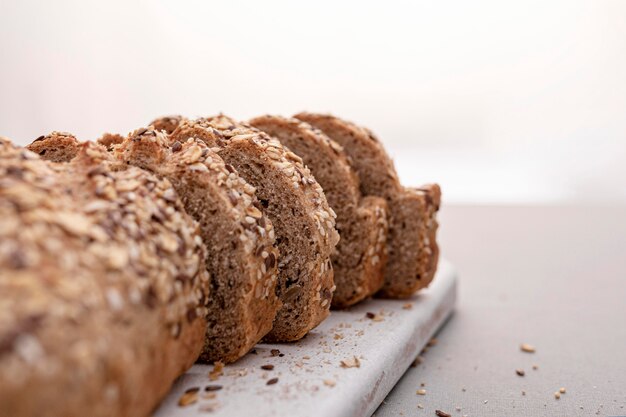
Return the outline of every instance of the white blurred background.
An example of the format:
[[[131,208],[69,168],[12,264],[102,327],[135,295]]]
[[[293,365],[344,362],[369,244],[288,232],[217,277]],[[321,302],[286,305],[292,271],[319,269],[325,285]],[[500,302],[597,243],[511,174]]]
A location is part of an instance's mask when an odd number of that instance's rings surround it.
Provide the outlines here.
[[[626,204],[626,1],[430,1],[426,2],[334,1],[297,2],[291,1],[43,1],[0,0],[0,133],[23,145],[51,130],[71,131],[81,139],[94,139],[105,131],[125,133],[163,114],[208,115],[222,111],[242,120],[263,113],[291,114],[304,110],[330,112],[368,126],[377,132],[396,161],[401,178],[408,186],[434,180],[442,184],[446,203],[579,204]]]

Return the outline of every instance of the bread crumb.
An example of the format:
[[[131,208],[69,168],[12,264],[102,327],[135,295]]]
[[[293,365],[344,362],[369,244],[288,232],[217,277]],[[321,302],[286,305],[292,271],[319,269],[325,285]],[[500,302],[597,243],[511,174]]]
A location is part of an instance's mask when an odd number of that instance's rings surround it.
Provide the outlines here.
[[[281,353],[279,349],[271,349],[271,351],[270,352],[273,357],[279,356]]]
[[[269,380],[266,383],[266,385],[273,385],[277,383],[278,383],[278,378],[273,378]]]
[[[523,377],[525,375],[525,371],[522,369],[516,369],[516,371],[515,371],[518,376]]]
[[[381,315],[370,312],[367,312],[366,315],[367,318],[373,320],[371,321],[379,322],[384,321],[384,319]]]
[[[350,358],[342,360],[341,361],[340,363],[342,368],[354,368],[352,367],[360,368],[360,363],[359,359],[355,356],[352,357],[354,358]]]
[[[532,369],[534,370],[538,370],[539,366],[538,368],[538,365],[532,365]]]
[[[559,400],[561,396],[560,392],[556,391],[558,392],[555,392],[554,395],[555,399]]]
[[[426,346],[430,347],[434,346],[438,343],[438,339],[434,337],[430,339],[426,345]]]
[[[566,389],[563,387],[562,386],[559,390],[560,393],[562,394],[566,393]]]
[[[440,410],[435,410],[435,414],[439,417],[451,417],[451,415],[450,414]]]
[[[413,308],[413,304],[411,303],[405,303],[402,307],[403,309],[408,310],[412,309]]]
[[[337,333],[334,334],[334,339],[337,340],[342,339],[344,338],[343,334]]]
[[[528,353],[535,353],[536,350],[534,346],[531,345],[526,343],[522,343],[520,347],[521,351]]]
[[[424,408],[422,404],[420,403],[418,403],[417,406],[419,409],[423,409]]]
[[[418,389],[416,392],[417,395],[426,395],[426,392],[428,392],[424,389]]]
[[[333,387],[337,384],[336,383],[334,380],[330,379],[325,379],[323,382],[326,386]]]
[[[424,362],[424,357],[420,355],[418,355],[413,362],[412,361],[411,367],[416,367],[422,363]]]
[[[265,364],[267,365],[263,365],[262,364],[261,369],[266,370],[272,370],[274,369],[274,365],[270,364]]]
[[[222,362],[218,361],[214,363],[213,369],[209,374],[209,378],[212,382],[213,381],[217,380],[221,375],[223,375],[224,364]]]

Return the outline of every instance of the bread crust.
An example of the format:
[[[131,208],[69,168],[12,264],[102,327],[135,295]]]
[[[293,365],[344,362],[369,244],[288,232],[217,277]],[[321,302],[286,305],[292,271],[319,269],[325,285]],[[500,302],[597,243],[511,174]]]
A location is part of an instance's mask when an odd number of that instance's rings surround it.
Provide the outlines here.
[[[389,222],[388,259],[385,271],[385,282],[379,295],[395,298],[404,298],[429,285],[436,271],[438,255],[436,236],[435,217],[440,204],[435,204],[435,198],[426,198],[426,194],[432,197],[441,191],[418,191],[403,187],[400,183],[392,161],[375,135],[369,130],[331,115],[308,113],[304,112],[293,116],[318,128],[342,145],[351,158],[353,166],[359,175],[361,192],[365,195],[380,196],[387,201],[389,208]]]
[[[174,141],[184,141],[191,137],[203,140],[208,146],[217,148],[217,153],[236,168],[243,177],[257,188],[257,197],[268,206],[265,211],[276,226],[277,239],[281,241],[287,232],[278,228],[283,216],[287,219],[284,224],[294,221],[301,222],[306,229],[300,232],[310,240],[311,246],[296,248],[307,253],[307,259],[299,270],[300,275],[289,277],[286,271],[290,262],[300,262],[295,258],[290,258],[288,251],[294,248],[291,243],[279,244],[280,253],[278,294],[283,304],[274,321],[273,330],[265,337],[266,341],[297,341],[329,315],[330,299],[334,290],[333,273],[330,256],[339,239],[335,226],[336,215],[328,205],[322,190],[308,169],[303,165],[300,157],[285,149],[279,142],[260,131],[223,115],[182,122],[169,138]],[[252,165],[272,176],[281,184],[269,184],[261,178],[248,172]],[[279,205],[288,203],[294,211],[300,212],[298,216],[286,210],[280,211]],[[278,192],[280,197],[263,199],[262,195],[266,195],[271,192]]]
[[[87,409],[90,416],[147,416],[170,389],[172,382],[194,362],[202,347],[206,311],[204,305],[210,284],[204,265],[204,250],[196,223],[186,214],[171,184],[136,168],[114,173],[105,150],[93,144],[81,145],[77,157],[68,164],[53,164],[42,160],[34,153],[13,146],[5,140],[0,141],[0,318],[0,416],[84,416]],[[159,223],[152,220],[155,213],[163,218]]]
[[[343,147],[331,139],[321,131],[304,122],[291,118],[270,115],[266,115],[249,120],[250,124],[279,140],[284,146],[300,156],[322,187],[330,205],[337,214],[337,228],[340,232],[341,238],[332,257],[336,290],[333,295],[332,306],[336,308],[343,308],[353,305],[377,292],[382,287],[384,278],[383,272],[386,261],[387,207],[385,200],[377,197],[369,197],[363,199],[359,189],[359,178],[352,168]]]
[[[45,136],[40,136],[27,146],[27,149],[39,155],[45,159],[54,162],[68,162],[75,157],[79,150],[79,143],[75,136],[67,132],[59,132],[55,131]]]

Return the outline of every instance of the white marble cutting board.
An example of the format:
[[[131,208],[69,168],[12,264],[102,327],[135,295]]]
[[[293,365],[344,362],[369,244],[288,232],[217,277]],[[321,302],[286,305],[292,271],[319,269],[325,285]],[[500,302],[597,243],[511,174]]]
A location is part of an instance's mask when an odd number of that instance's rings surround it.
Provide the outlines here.
[[[407,300],[369,300],[349,310],[333,311],[330,317],[301,341],[289,344],[261,344],[251,353],[234,364],[225,366],[222,375],[215,380],[210,379],[209,374],[214,368],[209,365],[195,365],[176,382],[170,394],[156,412],[154,417],[213,416],[245,416],[266,417],[309,416],[339,417],[370,416],[397,382],[424,346],[453,310],[456,297],[456,272],[449,262],[441,261],[435,280],[428,289]],[[179,401],[189,388],[198,388],[197,401],[185,406],[179,405]],[[209,392],[205,391],[207,385],[220,385],[222,389]],[[262,370],[262,365],[274,365],[273,370]],[[278,349],[282,356],[273,356],[271,349]],[[267,380],[279,378],[275,384],[267,385]],[[346,367],[341,362],[351,365],[356,365],[355,356],[360,366]]]

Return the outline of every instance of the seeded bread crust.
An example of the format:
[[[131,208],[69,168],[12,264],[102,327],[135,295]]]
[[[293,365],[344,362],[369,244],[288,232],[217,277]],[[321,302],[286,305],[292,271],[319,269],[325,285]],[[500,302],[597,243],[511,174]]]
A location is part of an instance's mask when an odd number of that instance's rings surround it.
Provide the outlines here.
[[[120,144],[124,141],[125,137],[119,134],[104,133],[101,137],[97,139],[97,143],[105,147],[108,151],[112,151],[114,147]]]
[[[55,132],[39,137],[26,147],[29,150],[52,162],[68,162],[75,157],[79,149],[79,143],[75,136],[70,133],[64,132]]]
[[[187,120],[186,118],[180,115],[171,115],[169,116],[165,116],[158,118],[154,120],[149,124],[151,128],[157,131],[163,131],[167,134],[171,134],[178,126],[183,120]]]
[[[6,140],[0,140],[0,405],[0,416],[22,417],[41,416],[62,417],[94,416],[147,416],[170,389],[172,382],[194,362],[201,350],[204,336],[208,277],[204,264],[204,249],[195,222],[186,214],[170,183],[134,168],[119,172],[110,171],[105,150],[91,144],[81,146],[78,157],[68,164],[50,164],[29,151],[15,147]],[[160,216],[163,221],[153,222],[154,214]]]
[[[203,239],[208,249],[207,266],[213,278],[212,294],[208,304],[208,323],[204,348],[200,359],[207,362],[220,361],[225,363],[232,362],[244,355],[270,331],[280,303],[275,293],[278,270],[278,251],[274,246],[275,239],[273,224],[262,212],[253,187],[240,177],[234,168],[226,163],[201,140],[190,139],[183,143],[174,141],[171,146],[164,132],[142,128],[130,134],[124,142],[115,147],[114,154],[120,163],[138,166],[170,180],[181,197],[187,211],[200,223]]]
[[[438,251],[436,241],[436,213],[439,207],[440,193],[438,186],[428,186],[429,191],[417,191],[401,186],[392,161],[388,156],[382,145],[371,131],[330,115],[301,113],[294,117],[304,121],[321,130],[344,147],[350,157],[360,180],[361,193],[367,196],[379,196],[385,198],[389,207],[388,261],[385,270],[385,282],[380,294],[392,298],[402,298],[410,296],[421,288],[427,287],[432,280],[436,271]]]
[[[384,278],[384,266],[386,262],[387,206],[385,199],[377,197],[368,197],[362,200],[359,185],[358,177],[350,165],[349,159],[342,147],[319,130],[297,119],[267,115],[252,119],[249,123],[277,139],[286,147],[301,157],[323,189],[330,205],[337,214],[337,228],[341,238],[332,257],[335,284],[337,288],[333,295],[332,304],[333,308],[342,308],[350,306],[374,294],[382,287]]]
[[[304,166],[300,157],[287,150],[275,139],[258,130],[222,115],[214,117],[182,122],[172,134],[169,140],[182,142],[190,138],[202,139],[208,146],[218,148],[217,152],[227,162],[233,165],[240,175],[254,186],[265,212],[275,225],[277,242],[280,253],[277,293],[283,304],[274,321],[273,330],[265,337],[266,341],[291,341],[298,340],[327,317],[334,289],[333,272],[330,257],[339,238],[335,228],[335,214],[329,206],[321,188],[308,169]]]

